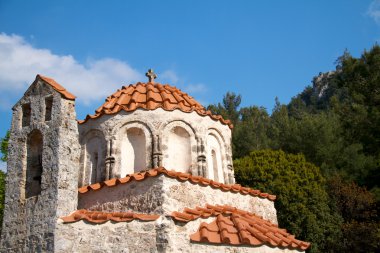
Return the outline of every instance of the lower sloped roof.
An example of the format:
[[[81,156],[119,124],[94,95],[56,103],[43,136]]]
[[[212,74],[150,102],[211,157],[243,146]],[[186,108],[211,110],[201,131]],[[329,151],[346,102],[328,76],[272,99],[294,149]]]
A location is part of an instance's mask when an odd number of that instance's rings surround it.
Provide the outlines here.
[[[156,220],[161,216],[157,215],[145,214],[130,212],[111,212],[91,211],[82,209],[74,212],[68,216],[64,217],[61,217],[64,223],[71,223],[83,220],[87,221],[87,222],[99,224],[100,223],[104,223],[108,221],[121,222],[128,222],[133,220],[148,221],[152,221]]]
[[[118,185],[126,184],[135,181],[142,181],[150,177],[156,177],[160,175],[176,179],[180,181],[189,181],[194,184],[205,186],[209,186],[223,191],[227,191],[239,193],[244,195],[248,194],[252,196],[263,198],[273,201],[276,199],[276,196],[253,189],[246,187],[244,187],[239,184],[225,184],[209,179],[199,176],[195,176],[188,173],[179,172],[172,170],[168,170],[162,167],[159,167],[131,174],[129,174],[122,178],[115,178],[101,182],[81,187],[77,190],[80,194],[84,194],[90,191],[96,191],[104,187],[114,187]]]
[[[278,247],[301,250],[305,250],[310,247],[310,243],[295,239],[295,236],[290,234],[284,229],[279,228],[277,225],[265,220],[261,217],[249,212],[241,210],[231,206],[225,205],[219,205],[215,206],[207,204],[206,207],[197,207],[193,209],[185,208],[183,212],[172,212],[172,218],[179,221],[186,222],[192,221],[199,218],[217,217],[210,223],[202,222],[196,232],[189,237],[192,242],[201,243],[220,244],[258,246],[265,245],[273,247]]]

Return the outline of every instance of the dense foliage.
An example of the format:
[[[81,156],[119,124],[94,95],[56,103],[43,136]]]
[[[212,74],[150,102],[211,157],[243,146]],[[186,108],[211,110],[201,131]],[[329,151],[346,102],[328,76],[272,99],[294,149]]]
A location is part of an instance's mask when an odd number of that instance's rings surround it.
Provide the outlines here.
[[[0,138],[0,149],[2,156],[0,159],[1,161],[6,162],[8,157],[8,143],[10,135],[10,133],[8,130],[4,138]]]
[[[270,116],[263,107],[252,106],[240,108],[241,96],[230,92],[226,94],[221,104],[208,106],[208,109],[227,118],[232,118],[234,123],[233,138],[233,154],[239,167],[244,159],[258,160],[257,155],[261,154],[263,159],[269,159],[265,153],[255,153],[255,159],[252,158],[252,151],[269,149],[280,150],[292,154],[303,154],[308,162],[313,163],[321,169],[322,176],[328,180],[319,183],[329,192],[328,199],[330,210],[332,216],[338,215],[342,222],[338,230],[345,239],[339,240],[328,251],[345,252],[353,250],[357,252],[374,252],[379,249],[380,233],[378,210],[380,202],[380,46],[376,45],[369,51],[365,51],[360,58],[354,58],[346,51],[337,61],[336,70],[320,74],[313,78],[312,85],[308,86],[291,100],[289,104],[281,104],[276,97],[275,106]],[[264,176],[266,186],[262,189],[277,189],[277,184],[271,176],[261,174],[259,167],[252,165],[251,172],[244,172],[253,177],[249,183],[247,178],[238,177],[238,182],[255,187],[264,187],[254,175]],[[360,213],[364,210],[369,214],[365,218],[354,215],[348,216],[344,213],[350,208],[344,205],[347,201],[354,204],[350,207],[353,213]],[[286,202],[283,207],[279,206],[278,211],[281,222],[286,222],[280,218],[291,209],[290,203]],[[310,238],[311,242],[319,245],[314,251],[328,250],[316,239],[306,235],[302,238]],[[306,226],[299,226],[303,233],[311,233]],[[336,236],[324,234],[326,242]],[[295,234],[299,233],[291,224],[283,223],[288,227],[295,229]],[[366,234],[366,238],[358,237],[358,233]],[[336,228],[335,220],[330,226]],[[306,206],[305,209],[313,209],[313,206]],[[305,184],[311,183],[306,180]]]
[[[302,123],[309,117],[317,118],[322,114],[327,114],[331,116],[323,121],[327,124],[333,124],[335,134],[328,140],[336,143],[330,152],[326,152],[325,148],[319,149],[326,154],[321,155],[310,153],[310,149],[297,145],[291,148],[290,152],[298,151],[304,153],[307,158],[323,168],[326,173],[337,171],[345,177],[369,188],[377,194],[380,180],[380,62],[380,47],[376,45],[368,52],[364,52],[360,58],[354,58],[347,52],[338,59],[336,71],[322,74],[313,79],[313,86],[308,87],[300,94],[293,99],[287,107],[290,118]],[[379,200],[380,195],[376,194]]]
[[[311,163],[308,163],[303,155],[286,154],[284,151],[261,150],[263,151],[252,151],[249,155],[234,161],[236,180],[246,186],[257,188],[263,191],[277,195],[277,199],[275,205],[278,210],[278,219],[281,227],[285,227],[299,238],[304,240],[313,242],[311,252],[328,252],[341,237],[341,217],[330,210],[328,195],[324,187],[325,181],[318,167]]]
[[[328,185],[328,192],[337,212],[343,219],[343,223],[341,227],[343,238],[340,242],[336,244],[334,248],[341,252],[376,252],[380,247],[379,233],[380,233],[375,200],[372,194],[363,187],[359,187],[356,183],[344,181],[340,176],[334,176],[330,178]],[[364,236],[357,236],[359,235],[366,235]]]

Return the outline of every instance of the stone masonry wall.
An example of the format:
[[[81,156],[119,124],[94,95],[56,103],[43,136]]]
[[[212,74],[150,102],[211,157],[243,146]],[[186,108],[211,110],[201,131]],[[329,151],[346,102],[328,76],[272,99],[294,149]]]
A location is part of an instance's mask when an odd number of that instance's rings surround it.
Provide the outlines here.
[[[157,238],[156,229],[160,226],[155,222],[143,222],[136,220],[133,221],[117,223],[107,222],[103,224],[91,224],[81,221],[70,224],[62,224],[59,220],[57,224],[55,235],[55,245],[54,252],[59,253],[70,253],[74,252],[89,253],[112,253],[121,252],[125,253],[142,252],[147,252],[151,253],[159,251],[156,249],[161,246],[156,242]]]
[[[162,253],[193,253],[197,252],[208,253],[297,253],[301,251],[266,246],[266,245],[256,247],[246,246],[216,245],[204,243],[192,243],[190,240],[190,235],[196,232],[202,222],[211,223],[214,218],[203,219],[201,218],[188,223],[174,222],[169,216],[161,216],[158,220],[147,222],[138,221],[115,223],[109,221],[102,224],[92,224],[81,221],[69,224],[64,224],[59,219],[56,228],[55,252],[63,253],[80,252],[86,253],[95,252],[110,252],[136,253],[134,252],[149,253],[157,252]]]
[[[169,213],[173,211],[183,211],[184,207],[193,208],[197,206],[203,207],[207,204],[216,205],[228,205],[247,211],[254,213],[275,224],[278,224],[276,210],[274,206],[274,202],[267,199],[228,191],[223,191],[219,189],[215,189],[209,186],[203,186],[191,183],[190,181],[181,182],[175,179],[165,177],[163,181],[164,202],[163,207],[164,212]]]
[[[103,187],[102,189],[95,191],[90,191],[84,194],[79,194],[78,209],[85,209],[95,211],[114,212],[131,211],[148,214],[163,214],[164,212],[162,205],[164,200],[163,191],[163,177],[157,177],[153,178],[148,178],[143,181],[135,181],[125,184],[112,187]]]
[[[240,209],[254,213],[261,216],[265,219],[277,225],[277,217],[274,202],[267,199],[225,191],[207,186],[202,186],[197,184],[193,184],[188,181],[182,182],[175,179],[160,175],[161,176],[148,178],[142,181],[136,181],[111,187],[104,187],[98,190],[88,192],[83,194],[79,194],[79,202],[78,209],[87,209],[107,212],[120,211],[130,211],[154,214],[161,214],[168,215],[174,211],[183,211],[184,207],[193,208],[197,206],[205,206],[206,204],[217,205],[230,205]]]

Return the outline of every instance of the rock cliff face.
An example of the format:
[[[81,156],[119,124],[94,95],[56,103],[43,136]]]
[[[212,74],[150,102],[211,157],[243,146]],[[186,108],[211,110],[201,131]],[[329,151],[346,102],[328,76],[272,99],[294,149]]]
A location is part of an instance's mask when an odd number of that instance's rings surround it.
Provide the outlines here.
[[[324,98],[325,92],[329,86],[329,82],[332,76],[337,72],[333,71],[328,71],[330,72],[323,73],[319,73],[319,75],[313,79],[313,95],[318,97],[320,99]]]

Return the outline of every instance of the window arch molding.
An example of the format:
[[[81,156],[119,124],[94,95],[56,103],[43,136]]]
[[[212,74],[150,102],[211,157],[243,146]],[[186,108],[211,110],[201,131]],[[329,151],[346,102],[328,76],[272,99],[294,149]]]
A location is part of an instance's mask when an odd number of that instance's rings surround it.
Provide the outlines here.
[[[148,134],[152,136],[154,133],[155,126],[149,121],[146,121],[145,118],[140,115],[134,115],[133,113],[127,117],[122,119],[115,123],[109,131],[109,136],[113,136],[112,137],[120,135],[121,131],[126,127],[130,127],[128,126],[135,123],[135,125],[131,127],[138,126],[136,127],[141,126],[142,129],[144,129],[144,133]],[[143,109],[137,109],[136,112],[137,112]]]
[[[195,141],[197,138],[196,132],[192,126],[188,123],[182,120],[174,120],[163,123],[160,127],[159,130],[160,133],[164,133],[165,131],[169,131],[174,127],[176,126],[184,128],[189,134],[192,139],[194,140],[194,144],[196,145],[196,141]]]

